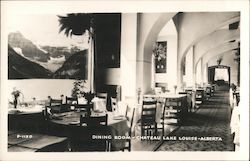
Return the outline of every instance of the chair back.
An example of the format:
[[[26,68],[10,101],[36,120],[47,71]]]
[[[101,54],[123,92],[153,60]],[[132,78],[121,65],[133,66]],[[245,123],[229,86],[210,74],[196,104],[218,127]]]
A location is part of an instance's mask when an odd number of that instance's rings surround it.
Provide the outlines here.
[[[108,115],[106,114],[103,116],[96,116],[94,117],[90,116],[86,116],[80,115],[80,126],[71,126],[69,130],[69,135],[68,137],[69,141],[68,145],[71,150],[74,151],[95,151],[93,152],[100,151],[107,151],[110,149],[108,145],[108,139],[92,139],[93,135],[105,136],[110,135],[111,135],[109,129],[107,126]],[[92,144],[91,145],[91,146],[88,145]],[[86,127],[81,127],[84,126]]]
[[[62,100],[60,99],[50,99],[49,105],[49,109],[50,108],[52,113],[60,113],[62,108]]]
[[[188,111],[187,105],[186,98],[181,100],[176,98],[166,98],[164,106],[162,116],[163,122],[164,124],[164,120],[169,120],[167,121],[171,124],[179,124],[182,119],[184,118],[183,115],[186,111]]]
[[[50,102],[50,106],[59,105],[63,104],[62,103],[62,100],[60,99],[51,99]]]
[[[81,115],[80,118],[80,125],[82,126],[84,123],[88,125],[86,126],[107,126],[108,114],[106,114],[102,116],[92,116],[94,117],[85,116],[85,117]]]
[[[112,97],[111,98],[111,103],[112,111],[116,111],[118,106],[117,103],[117,99]]]
[[[179,92],[179,94],[186,94],[187,96],[188,92],[184,91],[186,92]]]
[[[143,102],[141,116],[142,126],[146,125],[153,124],[155,123],[156,115],[156,111],[157,101],[146,101],[144,100]]]
[[[66,96],[66,103],[67,105],[71,105],[74,104],[75,101],[75,104],[78,104],[78,98],[76,97],[70,97]]]
[[[91,109],[93,109],[93,104],[78,104],[74,107],[77,107],[75,108],[85,113],[86,116],[90,116],[91,114]]]

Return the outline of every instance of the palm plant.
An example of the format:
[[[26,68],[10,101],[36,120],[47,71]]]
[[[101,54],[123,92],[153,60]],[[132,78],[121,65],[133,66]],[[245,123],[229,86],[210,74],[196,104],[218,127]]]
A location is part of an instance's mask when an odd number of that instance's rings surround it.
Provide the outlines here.
[[[64,16],[58,16],[60,25],[59,33],[63,31],[67,37],[70,36],[70,37],[73,35],[82,35],[86,33],[88,31],[91,35],[90,37],[94,35],[93,28],[94,30],[94,18],[93,14],[89,13],[71,13]]]
[[[88,63],[92,65],[89,65],[90,69],[88,69],[90,74],[88,79],[90,80],[90,90],[94,92],[94,54],[95,34],[94,30],[95,26],[94,19],[94,14],[90,13],[71,13],[64,16],[58,16],[60,25],[59,32],[60,33],[64,31],[64,34],[68,37],[74,35],[78,36],[88,34],[88,42],[90,47],[89,50],[89,59]]]

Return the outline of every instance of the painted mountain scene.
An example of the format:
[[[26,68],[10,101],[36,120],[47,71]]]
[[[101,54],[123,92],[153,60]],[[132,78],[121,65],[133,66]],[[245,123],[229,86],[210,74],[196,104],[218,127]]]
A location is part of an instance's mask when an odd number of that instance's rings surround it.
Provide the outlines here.
[[[87,50],[81,50],[75,46],[68,47],[64,47],[60,46],[59,47],[51,46],[40,46],[36,45],[31,41],[27,39],[19,32],[10,33],[8,37],[8,70],[9,68],[8,75],[8,79],[20,79],[43,78],[71,79],[75,79],[77,78],[82,79],[86,79],[87,63]]]
[[[57,15],[50,16],[44,17],[46,16],[28,16],[20,16],[19,19],[15,19],[14,23],[20,25],[13,25],[9,27],[16,27],[10,31],[8,35],[8,79],[87,79],[87,75],[88,67],[87,62],[88,56],[87,43],[86,36],[69,37],[65,36],[63,32],[59,32],[60,24]],[[47,24],[40,21],[41,19],[46,20]],[[30,22],[32,22],[33,30],[30,26]]]

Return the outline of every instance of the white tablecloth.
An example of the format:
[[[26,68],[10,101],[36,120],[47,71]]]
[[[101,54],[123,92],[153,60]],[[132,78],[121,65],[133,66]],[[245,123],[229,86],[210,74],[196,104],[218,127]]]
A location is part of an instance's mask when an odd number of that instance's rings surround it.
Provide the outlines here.
[[[232,134],[235,133],[234,139],[234,143],[238,145],[239,145],[240,141],[240,137],[239,139],[240,135],[240,108],[239,106],[235,106],[233,109],[231,117],[230,128],[231,126],[231,132]]]
[[[43,108],[44,110],[44,105],[34,105],[30,106],[26,106],[28,107],[23,106],[22,108],[22,106],[15,109],[16,108],[9,108],[8,111],[9,114],[20,112],[21,113],[38,113],[42,112]]]

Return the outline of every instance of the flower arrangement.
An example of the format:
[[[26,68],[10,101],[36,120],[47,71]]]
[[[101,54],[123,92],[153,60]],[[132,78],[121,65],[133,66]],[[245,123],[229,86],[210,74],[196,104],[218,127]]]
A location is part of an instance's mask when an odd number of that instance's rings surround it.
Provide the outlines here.
[[[89,105],[90,103],[95,96],[95,94],[90,91],[89,92],[85,92],[84,95],[84,96],[87,101]]]
[[[14,88],[12,93],[11,94],[13,95],[14,99],[13,104],[14,102],[14,108],[17,108],[18,100],[19,97],[21,93],[21,91],[16,89],[17,88]]]
[[[13,98],[18,98],[20,96],[21,92],[20,90],[14,90],[11,94],[15,97]]]

